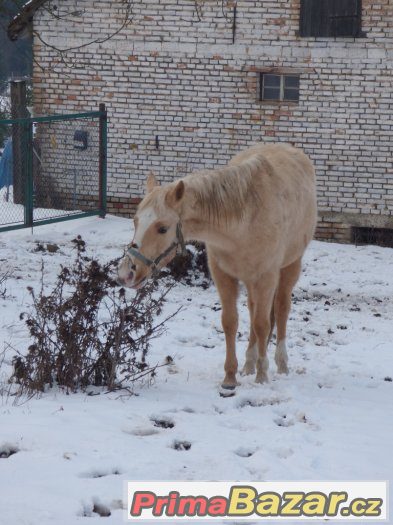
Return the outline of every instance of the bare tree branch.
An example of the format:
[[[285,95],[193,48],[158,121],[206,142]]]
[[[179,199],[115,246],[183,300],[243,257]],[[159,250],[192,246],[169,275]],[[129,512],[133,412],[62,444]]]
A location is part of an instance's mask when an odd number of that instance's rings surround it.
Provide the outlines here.
[[[97,38],[79,45],[61,49],[54,45],[44,40],[41,35],[37,31],[33,31],[34,36],[36,36],[41,43],[47,47],[57,52],[62,56],[66,53],[71,51],[75,51],[88,46],[95,44],[100,44],[105,42],[109,40],[114,37],[122,31],[129,25],[132,23],[132,18],[130,18],[132,11],[133,4],[133,0],[127,2],[126,11],[122,22],[119,28],[114,31],[106,36],[102,38]]]
[[[43,37],[40,31],[33,29],[32,33],[35,39],[47,48],[53,51],[57,56],[57,65],[61,64],[69,69],[74,69],[78,68],[78,60],[71,61],[67,53],[82,49],[92,45],[101,44],[115,37],[119,34],[132,23],[133,17],[132,12],[134,4],[134,0],[121,0],[122,9],[124,13],[121,18],[119,27],[106,35],[81,43],[82,44],[62,48],[52,43],[47,39]],[[58,12],[56,6],[45,5],[45,0],[39,0],[35,4],[34,9],[28,5],[23,8],[19,14],[11,22],[8,27],[8,35],[11,40],[16,40],[21,32],[29,25],[34,13],[37,8],[42,8],[55,20],[68,21],[77,24],[84,24],[85,20],[83,18],[86,14],[86,10],[68,11],[62,14]],[[53,66],[49,67],[45,67],[33,56],[33,61],[40,70],[53,69]],[[16,0],[12,0],[14,4],[20,8],[20,4]],[[87,65],[91,68],[91,63]]]

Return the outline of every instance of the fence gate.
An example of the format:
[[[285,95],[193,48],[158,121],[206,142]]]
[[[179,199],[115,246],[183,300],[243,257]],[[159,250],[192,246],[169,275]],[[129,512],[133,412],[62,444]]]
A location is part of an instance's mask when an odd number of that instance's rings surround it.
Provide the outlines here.
[[[5,137],[5,146],[0,159],[0,232],[15,229],[94,215],[105,216],[106,206],[107,114],[102,103],[98,111],[86,113],[0,120],[0,137]]]

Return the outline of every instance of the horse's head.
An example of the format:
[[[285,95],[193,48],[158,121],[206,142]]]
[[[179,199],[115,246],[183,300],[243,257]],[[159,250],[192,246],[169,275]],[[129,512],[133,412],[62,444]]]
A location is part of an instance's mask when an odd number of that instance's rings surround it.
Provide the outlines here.
[[[149,175],[147,182],[147,194],[139,205],[134,220],[135,231],[133,239],[119,265],[118,272],[118,279],[120,284],[134,288],[139,288],[150,275],[170,262],[175,255],[177,246],[183,242],[180,224],[180,208],[184,193],[184,185],[183,180],[164,187],[158,186],[154,175]]]

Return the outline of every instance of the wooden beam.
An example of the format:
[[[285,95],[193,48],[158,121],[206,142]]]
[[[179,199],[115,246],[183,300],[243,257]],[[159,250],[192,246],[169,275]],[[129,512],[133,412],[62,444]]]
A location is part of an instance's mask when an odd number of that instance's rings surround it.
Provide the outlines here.
[[[31,23],[33,19],[35,13],[41,6],[47,2],[47,0],[31,0],[25,4],[18,15],[16,15],[9,25],[7,31],[9,39],[13,41],[17,40],[20,35],[24,33]]]

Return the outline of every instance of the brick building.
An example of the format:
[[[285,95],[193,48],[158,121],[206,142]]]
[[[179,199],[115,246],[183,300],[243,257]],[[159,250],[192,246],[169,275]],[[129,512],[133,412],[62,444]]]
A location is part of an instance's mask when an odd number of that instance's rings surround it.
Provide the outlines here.
[[[263,0],[159,0],[112,1],[100,0],[59,0],[54,17],[52,1],[31,0],[10,27],[9,33],[15,39],[32,19],[36,36],[34,40],[35,67],[34,72],[34,100],[36,112],[44,114],[84,111],[97,108],[104,101],[109,112],[108,211],[129,215],[143,193],[145,176],[153,169],[164,183],[194,170],[224,165],[234,153],[257,141],[286,141],[303,148],[315,162],[318,180],[320,220],[317,233],[319,238],[349,241],[353,227],[393,228],[393,0]],[[132,22],[106,41],[107,36],[118,31],[127,16]],[[61,54],[50,46],[60,49],[74,48]]]

